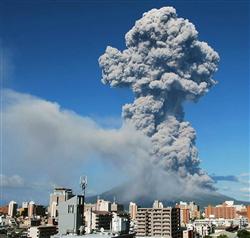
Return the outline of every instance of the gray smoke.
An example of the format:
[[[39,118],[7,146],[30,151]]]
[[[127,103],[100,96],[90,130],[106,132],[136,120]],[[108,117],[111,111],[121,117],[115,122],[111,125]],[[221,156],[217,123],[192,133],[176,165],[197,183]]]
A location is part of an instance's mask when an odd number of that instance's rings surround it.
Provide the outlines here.
[[[198,152],[195,144],[196,134],[190,123],[184,121],[183,103],[188,100],[196,102],[199,98],[207,93],[217,82],[211,77],[216,72],[219,59],[219,55],[206,43],[198,40],[198,34],[194,25],[187,20],[182,18],[178,18],[174,7],[164,7],[160,9],[153,9],[146,13],[144,13],[142,18],[136,21],[135,25],[125,36],[127,50],[119,51],[118,49],[108,46],[105,52],[99,59],[99,63],[102,70],[102,83],[108,84],[112,87],[127,87],[131,88],[134,94],[135,98],[134,102],[123,106],[123,116],[125,123],[128,122],[133,124],[137,130],[141,131],[150,138],[152,143],[151,158],[155,168],[162,168],[166,171],[173,172],[179,176],[190,181],[194,180],[203,187],[211,185],[212,180],[205,172],[200,169],[199,164]]]

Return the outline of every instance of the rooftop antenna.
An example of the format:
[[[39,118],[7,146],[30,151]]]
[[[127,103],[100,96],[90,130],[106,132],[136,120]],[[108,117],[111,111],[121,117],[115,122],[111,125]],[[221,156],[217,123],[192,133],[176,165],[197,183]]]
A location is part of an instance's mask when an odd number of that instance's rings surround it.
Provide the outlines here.
[[[82,191],[82,195],[86,196],[85,195],[87,184],[87,176],[81,176],[80,179],[80,187]]]

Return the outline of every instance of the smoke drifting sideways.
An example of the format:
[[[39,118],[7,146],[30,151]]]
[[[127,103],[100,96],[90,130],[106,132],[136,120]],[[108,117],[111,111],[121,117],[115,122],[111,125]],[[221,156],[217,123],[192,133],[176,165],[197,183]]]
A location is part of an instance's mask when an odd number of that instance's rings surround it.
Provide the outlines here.
[[[150,151],[150,171],[151,176],[146,183],[153,186],[155,178],[161,176],[156,181],[164,183],[164,175],[168,181],[170,177],[187,184],[191,189],[202,188],[213,189],[213,180],[199,166],[200,162],[195,144],[196,134],[189,122],[184,121],[183,102],[188,101],[197,102],[199,98],[207,93],[216,83],[212,76],[217,70],[219,55],[207,43],[198,40],[198,33],[194,25],[185,19],[177,17],[176,10],[172,7],[164,7],[160,9],[153,9],[143,14],[142,18],[137,20],[133,28],[125,35],[126,49],[121,51],[108,45],[105,52],[99,59],[99,64],[102,70],[102,82],[113,87],[124,87],[131,88],[135,97],[133,102],[124,105],[122,114],[125,123],[131,124],[149,138],[152,144]]]

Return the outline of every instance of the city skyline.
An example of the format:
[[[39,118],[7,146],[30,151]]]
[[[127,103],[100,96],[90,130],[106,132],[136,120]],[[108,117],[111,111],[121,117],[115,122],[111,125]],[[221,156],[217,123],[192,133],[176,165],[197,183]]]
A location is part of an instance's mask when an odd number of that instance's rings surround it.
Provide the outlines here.
[[[120,3],[78,3],[70,4],[69,2],[55,3],[50,2],[21,4],[17,2],[11,5],[3,1],[4,10],[3,18],[8,24],[2,26],[2,46],[4,61],[4,79],[2,83],[3,121],[2,128],[3,144],[1,173],[3,202],[15,199],[25,200],[29,199],[38,201],[56,185],[68,186],[76,189],[75,185],[80,175],[88,175],[90,183],[89,195],[99,194],[129,180],[128,175],[119,169],[122,165],[128,169],[119,159],[116,165],[110,157],[115,156],[129,156],[133,152],[125,150],[131,141],[137,143],[142,138],[132,133],[134,137],[119,129],[122,125],[121,112],[122,105],[133,100],[133,96],[129,89],[111,89],[101,83],[101,70],[98,65],[98,59],[104,52],[107,45],[116,46],[120,50],[124,49],[124,35],[145,12],[155,7],[172,6],[176,8],[178,16],[186,18],[194,23],[199,33],[199,38],[209,43],[220,55],[219,71],[214,76],[219,83],[196,104],[190,103],[185,105],[185,120],[190,121],[197,133],[197,147],[202,161],[201,166],[215,181],[214,186],[222,193],[239,200],[249,201],[249,109],[248,91],[249,61],[249,37],[247,3],[230,2],[226,6],[221,3],[182,3],[173,1],[141,4],[127,1],[127,5]],[[120,143],[116,150],[111,146],[117,139]],[[74,139],[90,140],[89,144]],[[91,150],[92,146],[98,150],[97,155]],[[86,153],[81,154],[82,147]],[[105,160],[100,159],[104,154]],[[193,10],[195,6],[199,11]],[[77,134],[76,139],[72,134]],[[24,191],[21,195],[20,190]]]

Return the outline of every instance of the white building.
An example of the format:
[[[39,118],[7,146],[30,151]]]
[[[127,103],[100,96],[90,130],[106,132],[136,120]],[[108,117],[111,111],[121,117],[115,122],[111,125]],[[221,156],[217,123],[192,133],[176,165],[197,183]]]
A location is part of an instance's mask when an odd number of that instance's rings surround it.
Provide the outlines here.
[[[52,201],[50,205],[50,216],[53,218],[57,217],[57,210],[58,210],[57,206],[57,202],[56,201]]]
[[[15,201],[11,201],[9,204],[8,209],[8,216],[13,217],[16,215],[17,211],[17,203]]]
[[[96,206],[96,211],[103,211],[110,212],[111,210],[111,203],[110,201],[106,201],[102,199],[97,199]]]
[[[35,215],[35,202],[34,201],[30,201],[28,205],[28,217],[31,218]]]
[[[30,203],[26,202],[22,202],[22,208],[28,208],[28,204]]]
[[[56,226],[48,225],[44,225],[46,226],[34,226],[29,228],[28,231],[28,237],[31,238],[50,238],[51,236],[56,234],[57,233],[57,229]]]
[[[118,234],[123,233],[127,232],[129,228],[129,222],[127,218],[118,216],[117,213],[112,213],[113,217],[112,215],[112,233]]]
[[[163,203],[158,201],[159,200],[155,200],[153,204],[153,208],[158,209],[164,208],[163,207]]]
[[[207,236],[213,233],[213,228],[212,224],[204,223],[198,223],[194,224],[187,224],[187,230],[194,230],[192,231],[202,237]]]

